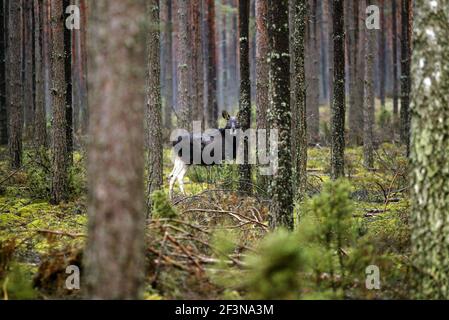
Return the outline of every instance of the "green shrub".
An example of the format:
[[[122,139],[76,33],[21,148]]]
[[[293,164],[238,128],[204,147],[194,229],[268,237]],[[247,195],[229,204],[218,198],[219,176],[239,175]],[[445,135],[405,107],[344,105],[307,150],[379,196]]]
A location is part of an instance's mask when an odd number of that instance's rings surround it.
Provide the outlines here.
[[[151,196],[152,204],[152,216],[155,218],[166,218],[171,219],[175,218],[179,215],[178,214],[176,210],[171,204],[171,203],[168,198],[166,193],[162,190],[159,190],[154,192]]]
[[[299,298],[301,285],[299,272],[304,269],[305,263],[303,252],[295,234],[289,232],[281,229],[267,236],[261,243],[256,254],[251,255],[245,260],[248,268],[248,274],[245,281],[245,286],[249,297],[253,299],[295,299]]]

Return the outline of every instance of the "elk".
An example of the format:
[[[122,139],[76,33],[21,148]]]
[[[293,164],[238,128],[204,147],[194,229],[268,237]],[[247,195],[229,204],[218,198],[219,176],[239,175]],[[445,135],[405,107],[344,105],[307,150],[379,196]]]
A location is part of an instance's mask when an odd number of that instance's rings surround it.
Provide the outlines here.
[[[173,142],[173,146],[175,155],[174,162],[174,166],[172,171],[168,177],[169,181],[169,197],[172,199],[175,182],[178,181],[180,191],[184,194],[184,184],[183,179],[188,170],[191,165],[210,166],[220,165],[227,161],[235,160],[237,155],[237,138],[238,132],[241,127],[238,120],[238,116],[230,116],[227,111],[223,111],[222,116],[227,122],[225,128],[211,130],[216,132],[216,135],[202,134],[198,136],[191,133],[187,135],[179,135]],[[220,154],[215,154],[214,150],[221,150]],[[213,149],[209,154],[207,149]],[[180,150],[176,152],[175,148]],[[195,149],[195,143],[197,146]]]

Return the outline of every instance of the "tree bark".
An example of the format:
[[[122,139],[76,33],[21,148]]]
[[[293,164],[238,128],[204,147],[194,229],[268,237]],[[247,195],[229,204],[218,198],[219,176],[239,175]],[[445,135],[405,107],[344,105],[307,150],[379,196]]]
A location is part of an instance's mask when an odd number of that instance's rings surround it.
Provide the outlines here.
[[[53,115],[52,124],[52,168],[53,170],[51,190],[51,203],[56,205],[67,198],[67,178],[68,172],[67,167],[68,163],[67,159],[67,141],[66,128],[67,124],[66,113],[66,93],[65,62],[64,39],[64,30],[65,26],[64,15],[64,10],[62,1],[56,0],[51,0],[51,27],[52,35],[51,76],[51,86]]]
[[[22,94],[23,90],[21,64],[22,66],[22,54],[21,50],[22,36],[21,28],[22,14],[22,9],[19,1],[10,1],[9,5],[8,34],[8,55],[9,59],[8,68],[8,74],[9,88],[8,92],[9,108],[8,112],[9,120],[9,139],[8,144],[9,148],[10,164],[13,169],[20,169],[22,162],[22,138],[23,116],[23,103]]]
[[[240,63],[240,88],[239,111],[239,120],[242,130],[245,131],[250,128],[251,120],[251,89],[250,72],[249,49],[249,24],[250,4],[250,0],[239,0],[239,11]],[[251,167],[248,161],[249,149],[248,141],[245,137],[244,144],[244,164],[239,165],[240,182],[240,191],[245,194],[251,194],[252,188],[251,171]]]
[[[398,103],[399,95],[398,72],[398,41],[397,18],[398,18],[397,11],[397,0],[392,0],[392,32],[393,40],[392,38],[393,46],[393,103],[393,109],[394,127],[395,129],[398,122],[398,112],[399,108]]]
[[[346,24],[348,44],[347,52],[348,50],[349,88],[349,112],[348,116],[349,128],[349,142],[354,145],[360,145],[363,140],[363,99],[359,99],[358,95],[359,93],[359,81],[364,81],[364,79],[360,77],[361,70],[359,69],[360,65],[359,58],[359,26],[358,22],[359,8],[358,4],[360,0],[348,0],[347,4]],[[362,42],[361,45],[365,45]]]
[[[91,142],[88,155],[89,199],[88,213],[89,219],[87,248],[85,254],[86,278],[88,297],[94,299],[137,299],[141,297],[144,268],[144,233],[145,223],[143,182],[144,172],[144,111],[141,98],[142,87],[136,84],[144,83],[143,75],[136,71],[143,62],[143,56],[139,44],[141,21],[144,3],[128,0],[117,1],[95,0],[95,10],[99,13],[94,24],[98,42],[90,44],[96,52],[96,61],[101,68],[96,69],[96,81],[92,90],[98,97],[98,103],[91,110],[90,126]]]
[[[73,158],[72,154],[73,152],[73,115],[72,92],[72,57],[71,30],[65,27],[65,20],[63,18],[64,28],[64,63],[65,75],[66,93],[65,97],[66,115],[66,133],[67,153],[68,165],[71,165]],[[67,7],[71,5],[71,0],[63,0],[63,17],[65,18],[65,11]]]
[[[6,24],[8,23],[7,4],[7,0],[2,0],[0,3],[0,145],[8,145],[8,131],[6,95],[6,88],[7,84],[6,77],[6,66],[7,34],[7,28]]]
[[[385,4],[384,0],[379,0],[380,14],[380,19],[381,17],[380,23],[381,31],[379,34],[379,88],[380,100],[382,109],[386,108],[385,107],[386,75],[386,38],[385,36],[387,32],[387,28],[385,18]]]
[[[46,114],[45,103],[45,94],[44,71],[43,48],[43,20],[44,16],[43,11],[43,0],[34,0],[35,20],[35,88],[35,101],[34,124],[34,145],[36,149],[45,148],[46,150],[47,144]]]
[[[222,74],[221,72],[222,80],[222,91],[221,93],[223,98],[222,103],[223,110],[228,110],[228,99],[227,95],[228,89],[228,68],[227,45],[227,27],[228,29],[227,21],[228,21],[227,17],[228,15],[226,5],[226,0],[221,0],[221,19],[222,23],[221,32],[221,44],[222,66]]]
[[[334,14],[334,7],[333,0],[327,0],[327,16],[329,21],[328,26],[328,42],[329,50],[328,59],[329,69],[328,73],[329,77],[329,108],[332,109],[333,102],[334,86],[333,78],[334,76],[334,29],[333,24]]]
[[[269,107],[269,70],[268,55],[269,51],[268,40],[268,15],[267,17],[268,9],[268,0],[256,0],[256,30],[257,34],[256,57],[256,108],[257,110],[256,115],[257,129],[267,129],[269,128],[267,120],[267,111]],[[268,178],[262,175],[258,175],[258,186],[264,190],[267,190],[268,184]],[[268,136],[265,143],[268,150]]]
[[[366,63],[365,66],[365,97],[363,113],[364,117],[363,140],[363,156],[364,166],[367,168],[374,168],[373,142],[373,127],[375,119],[374,117],[375,105],[375,95],[374,72],[374,54],[376,51],[376,30],[366,30],[367,34],[365,56]],[[369,5],[374,4],[375,0],[368,0]]]
[[[33,35],[34,31],[33,24],[33,15],[32,0],[22,0],[23,28],[23,55],[24,63],[22,64],[23,68],[23,83],[24,87],[23,90],[24,112],[25,128],[26,137],[29,138],[33,136],[34,104],[34,72],[33,68],[34,64],[33,49]]]
[[[400,111],[401,123],[401,141],[407,148],[407,154],[409,154],[410,138],[410,115],[409,111],[410,105],[410,93],[411,89],[410,87],[411,79],[410,60],[411,62],[412,41],[411,37],[412,35],[413,15],[412,0],[402,0],[402,16],[401,59],[401,107]]]
[[[217,92],[217,63],[216,40],[216,33],[215,10],[215,0],[206,0],[207,29],[207,42],[208,62],[207,69],[208,73],[207,78],[207,102],[206,107],[207,119],[207,123],[209,128],[217,128],[218,113]]]
[[[178,3],[178,10],[177,14],[178,24],[178,50],[177,54],[178,58],[178,100],[177,98],[178,106],[178,125],[179,129],[190,129],[192,126],[192,110],[190,105],[189,92],[189,52],[188,29],[188,21],[187,17],[188,9],[187,0],[180,0]]]
[[[344,0],[336,0],[333,2],[334,8],[333,25],[334,35],[333,39],[334,45],[334,84],[333,103],[331,113],[331,140],[331,175],[332,179],[337,179],[344,176],[344,160],[345,138],[345,43],[344,20]]]
[[[307,53],[306,74],[309,85],[308,85],[306,90],[307,120],[308,141],[313,144],[319,143],[319,60],[320,54],[319,50],[318,15],[318,5],[317,0],[309,0],[309,5],[310,9],[308,22],[308,26],[306,29],[307,41],[306,39]]]
[[[291,134],[290,83],[289,33],[288,12],[289,7],[288,0],[269,0],[268,8],[270,56],[270,116],[269,121],[272,129],[277,129],[279,134],[278,149],[278,159],[277,170],[274,174],[271,189],[272,200],[271,211],[270,224],[272,228],[282,227],[293,230],[293,194]]]
[[[164,29],[163,37],[164,55],[163,57],[164,61],[165,76],[164,81],[165,91],[164,118],[164,127],[169,130],[172,128],[172,112],[174,105],[173,92],[174,94],[173,77],[173,11],[172,0],[161,0],[160,3]]]
[[[191,46],[192,50],[191,54],[192,56],[192,82],[193,90],[192,94],[193,120],[203,122],[204,111],[203,95],[204,84],[203,79],[203,62],[201,28],[201,11],[202,9],[201,0],[191,0],[191,8],[192,22],[191,26],[192,42]]]
[[[449,247],[447,239],[449,232],[449,188],[447,182],[449,178],[449,163],[447,159],[449,152],[448,126],[449,110],[448,106],[449,84],[449,54],[449,33],[448,2],[440,3],[433,8],[427,0],[416,0],[415,4],[416,8],[416,22],[413,61],[413,88],[414,96],[411,113],[412,117],[412,145],[411,150],[412,184],[411,188],[412,210],[410,217],[412,256],[411,260],[414,272],[412,273],[414,289],[412,293],[415,299],[449,299]],[[412,10],[410,2],[404,11]],[[405,20],[410,23],[411,11]]]
[[[294,95],[292,110],[293,117],[292,121],[293,127],[292,134],[293,132],[294,147],[293,151],[294,171],[295,175],[294,180],[296,188],[296,199],[303,200],[306,192],[307,176],[307,133],[306,110],[305,53],[305,37],[307,13],[307,0],[294,0],[293,21],[294,30],[292,30],[293,36],[293,50],[292,55],[294,59],[293,61],[294,87],[293,89]]]
[[[148,213],[151,214],[152,205],[151,202],[151,193],[162,188],[163,180],[163,152],[162,129],[162,115],[161,88],[160,73],[161,69],[160,64],[160,34],[159,27],[160,23],[159,16],[159,0],[152,0],[148,5],[148,14],[150,21],[150,28],[147,41],[148,59],[148,72],[147,77],[148,81],[147,94],[147,103],[148,157],[147,163],[148,171]]]

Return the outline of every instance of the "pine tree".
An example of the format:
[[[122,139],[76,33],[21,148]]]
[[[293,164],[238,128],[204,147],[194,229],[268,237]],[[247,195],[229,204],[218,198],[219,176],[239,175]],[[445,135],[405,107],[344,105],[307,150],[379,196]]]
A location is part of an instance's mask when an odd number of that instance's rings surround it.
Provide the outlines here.
[[[44,71],[43,46],[43,26],[44,22],[43,5],[43,0],[34,0],[35,34],[34,36],[35,40],[35,101],[34,124],[34,144],[36,148],[47,148],[46,112],[45,107],[45,94]]]
[[[385,108],[386,90],[386,69],[387,65],[386,56],[386,37],[387,29],[385,17],[385,0],[379,0],[378,4],[380,9],[380,25],[381,31],[379,34],[379,44],[378,48],[379,52],[379,91],[381,106],[383,110]]]
[[[20,24],[22,13],[22,9],[20,1],[9,1],[8,28],[8,77],[9,87],[7,93],[8,102],[9,139],[8,144],[9,148],[10,164],[13,169],[17,169],[21,167],[22,163],[22,135],[23,113],[23,105],[22,92],[23,88],[21,71],[22,57],[21,51],[22,35]]]
[[[192,94],[191,96],[193,112],[193,120],[203,122],[204,112],[203,91],[204,87],[203,76],[204,78],[203,69],[204,64],[203,57],[202,42],[201,13],[202,9],[201,0],[191,0],[190,4],[191,16],[191,46],[192,50],[191,55],[192,62],[191,66],[192,72]]]
[[[268,0],[256,0],[256,25],[257,29],[256,62],[256,105],[257,111],[256,115],[257,129],[268,129],[267,116],[267,111],[269,107],[269,72],[268,55],[269,51],[268,44],[268,25],[267,20],[268,4]],[[268,185],[267,176],[258,175],[258,184],[261,189],[266,190]],[[268,136],[266,142],[266,147],[268,150]],[[258,149],[258,153],[264,151]]]
[[[216,40],[215,10],[215,0],[206,0],[206,13],[207,47],[208,60],[207,65],[207,96],[206,113],[207,123],[209,128],[216,128],[217,126],[218,115],[217,94],[217,63]]]
[[[161,88],[160,73],[160,33],[159,28],[160,24],[159,15],[159,0],[152,0],[148,4],[148,13],[150,21],[150,28],[147,41],[148,59],[148,70],[147,77],[148,81],[147,92],[147,116],[148,144],[148,158],[147,162],[148,176],[148,197],[149,199],[148,212],[151,212],[151,194],[162,187],[162,176],[163,172],[162,161],[163,155],[162,132],[162,106],[160,88]]]
[[[32,0],[22,1],[23,40],[22,49],[23,58],[22,71],[23,91],[24,117],[25,133],[27,138],[31,137],[33,133],[34,108],[35,110],[34,101],[34,51],[33,36],[34,30]]]
[[[413,276],[415,280],[414,297],[418,299],[449,299],[449,248],[447,237],[449,230],[449,190],[447,182],[449,178],[449,163],[447,159],[449,152],[449,140],[447,136],[449,128],[449,110],[448,106],[449,86],[449,54],[449,1],[441,1],[434,7],[432,2],[424,0],[417,0],[415,4],[416,23],[413,62],[413,84],[414,98],[411,111],[412,119],[411,163],[412,171],[412,184],[411,188],[412,210],[410,217],[412,256]],[[413,9],[409,6],[405,11]]]
[[[292,107],[292,114],[293,116],[292,123],[293,131],[292,129],[294,145],[293,154],[296,191],[296,198],[303,199],[306,191],[307,175],[307,133],[306,108],[305,56],[305,35],[307,12],[307,0],[295,0],[293,3],[293,23],[294,29],[292,30],[293,36],[292,52],[293,62],[294,88],[292,88],[294,95],[294,104]]]
[[[174,91],[173,78],[173,11],[172,0],[160,0],[161,12],[163,15],[164,30],[163,37],[164,54],[165,76],[164,82],[165,90],[164,118],[164,126],[167,130],[172,128],[172,110],[174,106],[174,99],[173,95]]]
[[[393,46],[393,86],[393,114],[395,127],[398,122],[398,111],[399,113],[398,96],[399,89],[398,80],[398,40],[397,19],[398,15],[397,14],[397,0],[392,0],[392,30],[393,40],[392,38]]]
[[[66,132],[67,154],[68,164],[70,165],[73,160],[73,116],[72,93],[72,51],[71,34],[71,30],[65,26],[65,18],[64,20],[64,62],[65,78],[66,92],[65,96],[66,116]],[[63,0],[63,15],[67,7],[71,5],[71,0]]]
[[[63,3],[58,0],[52,0],[51,5],[51,24],[52,40],[51,67],[51,85],[53,117],[52,118],[52,167],[51,196],[51,203],[56,204],[67,198],[67,187],[68,171],[67,167],[68,163],[67,159],[66,106],[66,89],[65,66],[64,35],[65,24]]]
[[[270,52],[269,56],[270,60],[270,102],[269,121],[272,128],[278,130],[279,137],[278,146],[278,161],[277,170],[274,174],[271,187],[272,202],[271,211],[271,219],[270,223],[273,228],[282,227],[289,229],[293,229],[293,193],[291,135],[290,83],[289,31],[288,16],[289,7],[288,0],[269,0],[268,6],[269,36]]]
[[[359,81],[364,79],[359,79],[361,71],[359,68],[360,64],[359,45],[365,44],[359,40],[360,33],[359,30],[359,0],[348,0],[346,8],[347,12],[346,17],[347,21],[346,26],[348,38],[348,46],[347,50],[348,54],[349,74],[349,110],[348,114],[349,136],[349,143],[359,146],[363,139],[363,105],[359,98]]]
[[[373,129],[375,118],[374,119],[375,103],[375,94],[374,71],[374,52],[376,52],[376,29],[366,31],[367,37],[365,56],[366,65],[365,76],[365,98],[363,112],[364,117],[363,140],[363,152],[364,166],[368,168],[373,168],[374,164],[373,145]],[[376,2],[373,0],[368,0],[368,4],[371,5]]]
[[[410,139],[410,114],[409,110],[410,106],[411,76],[411,69],[410,71],[411,61],[412,29],[413,19],[412,0],[402,0],[402,7],[401,14],[402,18],[401,41],[401,100],[400,117],[401,121],[400,125],[401,129],[401,141],[407,148],[407,154],[409,153]]]
[[[187,0],[181,0],[177,2],[178,8],[177,14],[178,26],[178,50],[177,54],[178,66],[178,99],[177,97],[179,111],[178,116],[178,127],[184,129],[190,129],[192,125],[192,112],[189,95],[189,52],[188,29],[188,7]]]
[[[240,90],[239,113],[239,120],[242,130],[245,131],[250,128],[251,120],[251,89],[250,72],[249,49],[249,28],[250,0],[239,0],[239,23],[240,45]],[[239,166],[240,178],[240,190],[244,193],[250,194],[252,189],[251,176],[251,167],[248,163],[248,158],[249,152],[247,139],[244,140],[244,159],[245,163]]]
[[[8,134],[7,129],[8,125],[7,120],[6,90],[7,83],[6,78],[6,64],[7,34],[7,28],[6,24],[8,23],[7,14],[6,9],[7,11],[6,1],[2,0],[0,3],[0,145],[7,145],[8,141]]]
[[[143,125],[144,113],[141,93],[144,87],[136,84],[144,82],[144,72],[140,73],[144,57],[139,41],[144,20],[145,5],[140,2],[129,0],[116,1],[104,0],[96,0],[94,11],[100,13],[90,26],[96,30],[108,30],[97,34],[96,42],[90,42],[91,50],[95,51],[98,60],[103,62],[101,68],[95,69],[95,81],[91,92],[98,96],[98,103],[91,109],[90,126],[91,142],[88,153],[89,200],[88,211],[89,222],[87,247],[84,256],[86,269],[85,274],[86,291],[90,299],[140,299],[144,269],[145,216],[144,205],[144,129]]]
[[[345,138],[345,43],[344,20],[344,0],[335,0],[333,3],[333,25],[334,61],[334,84],[333,103],[331,111],[331,127],[332,133],[331,150],[331,175],[333,179],[336,179],[344,176],[344,160]]]

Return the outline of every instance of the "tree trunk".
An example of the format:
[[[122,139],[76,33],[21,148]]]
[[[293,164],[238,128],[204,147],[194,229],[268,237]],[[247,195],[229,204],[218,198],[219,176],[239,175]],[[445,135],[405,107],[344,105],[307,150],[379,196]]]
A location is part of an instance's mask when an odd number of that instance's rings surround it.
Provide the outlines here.
[[[291,135],[290,83],[289,34],[288,11],[289,7],[288,0],[269,0],[268,9],[270,56],[270,120],[271,128],[278,130],[279,137],[278,146],[278,159],[277,170],[274,174],[271,188],[272,200],[270,223],[272,228],[282,227],[293,230],[293,193]]]
[[[317,0],[309,0],[310,12],[306,29],[306,50],[307,54],[306,73],[306,79],[309,84],[306,88],[307,121],[308,139],[310,143],[319,143],[319,59],[320,55],[318,43],[319,41],[317,17],[318,13],[318,5]]]
[[[6,96],[6,67],[7,31],[8,15],[6,11],[7,9],[6,0],[2,0],[0,3],[0,145],[8,145],[8,132]]]
[[[217,94],[217,63],[216,40],[215,11],[215,0],[207,0],[206,4],[207,24],[207,32],[208,62],[207,69],[208,73],[207,80],[207,102],[206,107],[207,119],[207,123],[209,128],[217,128],[218,113]]]
[[[364,167],[369,168],[374,168],[373,142],[373,127],[375,119],[374,117],[375,105],[375,95],[374,72],[374,54],[376,51],[376,30],[366,30],[367,34],[365,56],[366,63],[365,78],[365,97],[363,113],[364,115],[363,144]],[[374,0],[369,0],[369,5],[375,3]]]
[[[250,0],[239,0],[239,15],[240,59],[240,88],[239,111],[239,120],[242,130],[245,131],[250,128],[251,120],[251,83],[250,78],[249,43],[249,24],[250,4]],[[240,191],[246,194],[251,194],[252,187],[251,174],[251,167],[248,161],[249,149],[248,141],[245,137],[244,146],[244,164],[239,165],[240,181]]]
[[[65,27],[65,20],[63,18],[64,28],[64,63],[65,75],[66,93],[65,97],[66,115],[66,133],[67,153],[68,165],[71,165],[73,158],[72,154],[73,152],[73,116],[72,93],[72,57],[71,30]],[[71,4],[71,0],[63,0],[63,17],[65,18],[65,9]]]
[[[410,70],[412,37],[413,12],[411,0],[402,0],[402,21],[401,54],[401,107],[400,111],[401,121],[401,141],[407,148],[407,154],[409,153],[410,139],[410,115],[409,111],[410,99],[410,84],[411,72]]]
[[[87,248],[85,253],[86,279],[89,299],[136,299],[140,297],[143,280],[144,264],[144,234],[145,222],[143,185],[144,167],[144,109],[141,102],[141,87],[135,84],[144,83],[143,75],[136,71],[142,63],[142,54],[138,40],[141,33],[141,12],[145,10],[142,3],[129,0],[117,1],[95,0],[96,12],[100,13],[95,24],[95,30],[108,31],[97,33],[98,42],[92,44],[97,52],[96,59],[102,66],[96,70],[96,80],[93,91],[99,96],[98,103],[91,109],[90,130],[92,141],[89,147],[88,170],[90,195],[88,211],[89,219]],[[124,47],[124,43],[131,44]]]
[[[192,94],[193,120],[203,122],[203,91],[204,87],[203,76],[203,62],[201,28],[201,11],[202,9],[201,0],[191,0],[191,8],[192,22],[191,24],[192,42],[191,46],[192,50],[191,54],[192,56],[192,82],[193,90]]]
[[[344,160],[345,138],[345,43],[344,20],[344,0],[336,0],[333,2],[334,6],[333,26],[334,34],[334,84],[333,103],[331,113],[331,140],[331,175],[332,179],[337,179],[344,176]]]
[[[386,108],[385,107],[385,98],[386,76],[386,38],[385,36],[387,32],[387,27],[385,21],[385,4],[384,0],[379,0],[380,14],[380,18],[381,18],[380,22],[381,32],[379,32],[379,88],[380,100],[382,109]]]
[[[222,78],[222,82],[223,110],[228,110],[228,99],[227,95],[228,87],[228,68],[227,45],[227,15],[226,0],[222,0],[221,3],[222,26],[221,31],[221,44],[222,66],[222,72],[221,74]]]
[[[152,0],[148,5],[148,14],[151,23],[147,42],[148,58],[148,72],[147,77],[148,81],[147,96],[147,110],[148,150],[148,159],[147,163],[148,171],[148,213],[151,214],[151,193],[162,188],[163,180],[163,152],[162,129],[162,106],[160,88],[161,88],[160,73],[160,34],[159,27],[160,23],[159,18],[159,0]]]
[[[416,0],[415,4],[416,8],[416,22],[413,61],[413,89],[415,98],[412,107],[412,145],[411,150],[412,184],[411,188],[412,210],[410,217],[412,257],[414,285],[413,296],[417,299],[449,299],[449,248],[447,238],[449,231],[449,190],[448,186],[449,174],[449,163],[447,159],[449,152],[448,125],[449,111],[447,98],[449,94],[449,54],[449,22],[447,18],[448,10],[447,1],[432,8],[427,0]],[[412,11],[410,2],[405,11]],[[411,12],[405,20],[411,22]]]
[[[296,188],[296,198],[300,200],[304,199],[307,181],[307,134],[306,109],[305,55],[305,34],[307,14],[307,0],[295,0],[293,10],[293,22],[294,30],[292,30],[293,36],[293,50],[292,55],[294,58],[293,62],[294,88],[292,89],[294,93],[294,104],[292,107],[293,120],[292,118],[294,147],[293,151],[294,171],[295,175],[294,180]]]
[[[348,38],[348,46],[347,50],[348,52],[349,86],[349,112],[348,116],[349,128],[349,140],[352,145],[360,145],[363,139],[363,99],[360,100],[358,96],[359,92],[359,80],[364,81],[364,79],[360,77],[361,70],[359,69],[360,65],[359,60],[359,26],[358,21],[359,9],[358,2],[361,0],[348,0],[347,2],[346,26]]]
[[[187,0],[180,0],[178,3],[178,11],[177,15],[178,23],[178,50],[177,54],[178,58],[178,100],[177,98],[178,106],[178,125],[179,129],[190,129],[192,125],[192,110],[190,105],[189,92],[189,52],[188,29],[188,21],[187,17],[188,9]]]
[[[23,91],[25,130],[26,136],[28,138],[33,137],[34,104],[34,74],[33,67],[34,63],[33,52],[33,35],[34,31],[33,24],[33,10],[32,6],[33,2],[29,0],[22,1],[23,17],[23,64],[23,84],[24,86]]]
[[[51,87],[53,107],[52,132],[52,166],[53,172],[51,190],[51,203],[56,205],[67,198],[67,169],[68,159],[67,155],[66,114],[66,93],[65,62],[64,39],[64,30],[65,26],[64,15],[64,10],[62,1],[56,0],[52,0],[51,5],[51,18],[52,44],[51,67],[52,71],[51,78]]]
[[[87,41],[87,36],[88,22],[87,24],[88,7],[85,0],[80,0],[80,4],[81,20],[82,26],[80,30],[80,39],[79,54],[81,67],[80,74],[80,100],[81,98],[80,107],[80,128],[83,135],[87,134],[89,119],[89,112],[88,89],[88,78],[87,80],[88,72]]]
[[[397,10],[397,0],[392,0],[392,30],[393,38],[392,42],[393,50],[393,109],[394,127],[395,129],[398,122],[398,112],[399,108],[398,103],[399,90],[398,77],[398,42],[397,17],[398,19]]]
[[[268,42],[268,18],[267,14],[268,10],[268,0],[256,0],[256,25],[257,29],[256,62],[256,108],[257,110],[256,115],[257,129],[268,129],[267,116],[267,111],[269,107],[269,70],[268,55],[269,51]],[[258,186],[264,190],[267,190],[268,184],[268,177],[258,174]],[[265,143],[268,151],[268,136]]]
[[[43,11],[43,0],[34,0],[35,31],[35,101],[34,124],[34,145],[36,149],[45,148],[46,150],[47,144],[46,116],[45,101],[44,65],[43,54],[43,20],[44,16]]]
[[[355,18],[357,35],[356,38],[358,42],[358,49],[356,53],[357,57],[357,66],[356,83],[355,88],[356,92],[354,100],[358,113],[357,122],[361,132],[360,140],[355,142],[359,145],[363,142],[364,113],[364,103],[365,81],[365,67],[366,41],[366,31],[365,18],[361,19],[361,17],[366,17],[366,0],[354,0],[354,6],[357,13]]]
[[[329,21],[328,26],[328,40],[329,52],[328,56],[329,72],[328,71],[329,79],[329,108],[332,109],[333,101],[334,101],[333,97],[334,91],[334,28],[333,24],[334,16],[334,0],[328,0],[327,10],[328,9],[327,13],[328,21]]]
[[[9,147],[10,164],[13,169],[17,169],[21,167],[22,161],[22,138],[23,116],[23,103],[22,94],[23,90],[21,64],[22,66],[22,54],[21,50],[22,36],[21,28],[22,14],[22,9],[19,1],[10,1],[9,5],[8,26],[8,55],[9,59],[8,68],[8,76],[9,88],[8,93],[9,107],[8,111],[9,131],[9,139],[8,143]]]
[[[173,21],[172,0],[161,0],[161,10],[163,18],[164,31],[163,36],[164,40],[163,44],[164,48],[164,56],[163,56],[165,68],[165,76],[164,80],[165,91],[164,118],[164,127],[169,130],[172,128],[172,112],[174,105],[173,92],[174,94],[173,77]]]

